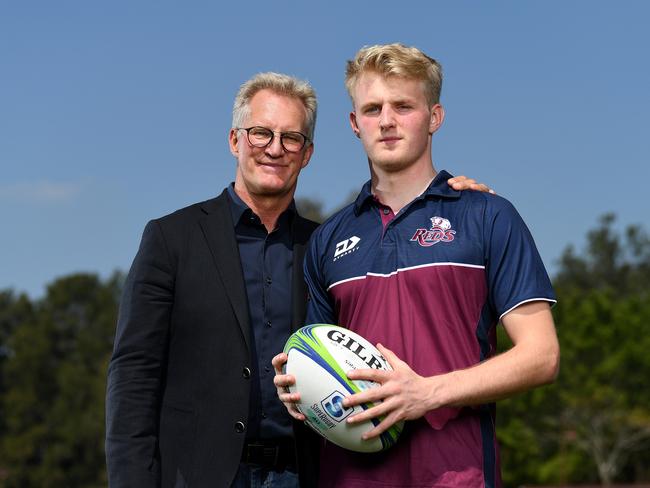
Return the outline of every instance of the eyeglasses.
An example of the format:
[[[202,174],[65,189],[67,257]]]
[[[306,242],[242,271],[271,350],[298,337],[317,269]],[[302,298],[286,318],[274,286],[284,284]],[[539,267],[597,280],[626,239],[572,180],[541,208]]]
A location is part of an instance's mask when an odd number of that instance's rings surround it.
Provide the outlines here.
[[[260,148],[265,147],[272,143],[275,134],[279,135],[281,144],[284,150],[288,152],[298,152],[303,149],[306,144],[310,139],[305,135],[299,132],[292,131],[286,132],[275,132],[267,128],[258,126],[247,128],[234,128],[237,130],[242,130],[246,131],[248,141],[252,146]]]

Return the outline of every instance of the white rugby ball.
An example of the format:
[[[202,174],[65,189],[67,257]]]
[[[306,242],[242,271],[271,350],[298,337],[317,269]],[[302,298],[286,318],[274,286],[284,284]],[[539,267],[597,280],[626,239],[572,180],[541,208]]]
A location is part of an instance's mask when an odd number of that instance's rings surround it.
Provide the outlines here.
[[[355,369],[365,369],[370,368],[392,370],[388,362],[372,344],[358,334],[338,326],[327,324],[313,324],[301,328],[290,336],[283,351],[289,355],[283,371],[295,377],[296,383],[288,390],[300,393],[301,400],[296,406],[305,415],[307,424],[326,439],[341,447],[358,452],[376,452],[384,450],[395,444],[403,428],[403,422],[394,425],[379,436],[368,440],[362,440],[362,434],[374,428],[382,419],[378,418],[352,425],[345,421],[351,415],[372,407],[372,403],[364,404],[349,408],[342,407],[343,397],[380,385],[374,382],[348,379],[346,372]]]

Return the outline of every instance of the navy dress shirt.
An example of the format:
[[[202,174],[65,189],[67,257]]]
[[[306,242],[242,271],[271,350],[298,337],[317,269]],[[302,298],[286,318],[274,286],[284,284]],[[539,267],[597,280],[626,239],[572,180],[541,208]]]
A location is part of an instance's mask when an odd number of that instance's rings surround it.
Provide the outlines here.
[[[291,419],[278,397],[273,383],[274,371],[271,361],[274,356],[283,350],[284,344],[291,332],[292,298],[291,276],[293,255],[291,230],[295,209],[294,203],[280,216],[275,229],[269,234],[260,219],[239,197],[231,184],[228,188],[228,192],[248,301],[251,328],[252,364],[250,409],[246,439],[270,439],[292,437]]]

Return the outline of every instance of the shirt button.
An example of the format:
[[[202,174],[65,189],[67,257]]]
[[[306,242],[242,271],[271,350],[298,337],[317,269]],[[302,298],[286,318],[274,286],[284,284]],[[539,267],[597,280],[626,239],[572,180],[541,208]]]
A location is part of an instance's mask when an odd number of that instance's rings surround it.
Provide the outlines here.
[[[269,366],[267,366],[263,369],[265,369],[265,373],[266,371],[267,373],[271,371],[269,370],[271,370]]]
[[[242,373],[243,378],[248,379],[251,377],[251,372],[250,368],[246,367],[244,367]]]
[[[384,208],[383,210],[383,214],[386,215],[387,215],[391,212],[390,211],[388,208]]]
[[[271,327],[272,325],[271,321],[267,321],[266,324],[267,327]]]
[[[235,431],[238,433],[243,433],[245,430],[245,425],[243,422],[239,421],[235,423]]]
[[[266,283],[267,285],[271,285],[272,283],[272,279],[269,277],[266,278]]]
[[[267,418],[267,414],[264,412],[263,411],[261,415],[263,419],[266,419]]]

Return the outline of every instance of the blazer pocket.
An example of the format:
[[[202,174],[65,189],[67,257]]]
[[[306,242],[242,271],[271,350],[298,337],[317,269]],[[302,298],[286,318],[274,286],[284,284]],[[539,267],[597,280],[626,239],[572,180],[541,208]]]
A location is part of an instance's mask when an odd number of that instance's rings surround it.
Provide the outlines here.
[[[163,483],[163,486],[176,486],[179,478],[183,479],[190,486],[195,477],[193,470],[196,438],[197,432],[197,416],[194,410],[184,405],[178,405],[167,402],[162,405],[160,417],[160,431],[159,442]]]

